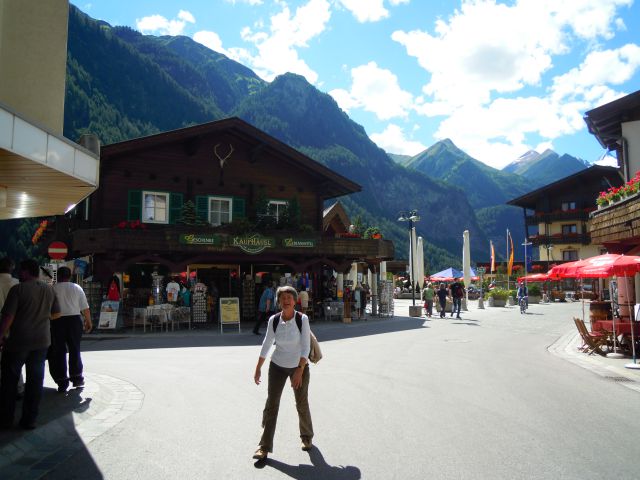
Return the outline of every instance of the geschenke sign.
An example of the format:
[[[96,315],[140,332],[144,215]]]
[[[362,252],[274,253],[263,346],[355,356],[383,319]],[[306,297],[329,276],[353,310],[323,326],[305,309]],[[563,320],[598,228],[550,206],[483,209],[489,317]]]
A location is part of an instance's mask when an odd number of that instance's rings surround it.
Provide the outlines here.
[[[221,243],[219,235],[207,234],[181,234],[179,238],[179,243],[189,245],[208,245],[219,246]]]
[[[287,238],[283,238],[283,246],[289,248],[313,248],[316,246],[315,239],[307,239]]]
[[[249,254],[257,254],[263,251],[267,248],[272,248],[276,245],[274,239],[269,237],[264,237],[258,233],[249,235],[232,237],[231,242],[231,247],[237,247]]]

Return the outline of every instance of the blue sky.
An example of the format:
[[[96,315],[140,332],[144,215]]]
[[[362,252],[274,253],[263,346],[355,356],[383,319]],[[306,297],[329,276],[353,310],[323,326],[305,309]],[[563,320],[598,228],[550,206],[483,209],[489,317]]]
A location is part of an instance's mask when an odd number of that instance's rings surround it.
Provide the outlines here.
[[[566,153],[594,162],[605,153],[596,140],[588,133],[582,117],[586,111],[640,89],[640,8],[635,0],[516,0],[512,1],[368,0],[94,0],[76,5],[92,17],[154,35],[186,35],[250,67],[268,82],[288,70],[302,75],[320,90],[331,94],[352,119],[363,125],[371,138],[388,152],[414,155],[446,137],[475,158],[499,169],[531,149],[541,152],[550,147],[560,154]]]

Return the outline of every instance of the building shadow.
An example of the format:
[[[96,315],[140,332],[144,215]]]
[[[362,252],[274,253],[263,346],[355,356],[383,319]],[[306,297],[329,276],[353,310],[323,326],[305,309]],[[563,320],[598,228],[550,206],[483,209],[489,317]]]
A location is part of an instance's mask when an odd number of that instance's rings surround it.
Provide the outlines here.
[[[0,458],[10,458],[17,450],[25,453],[0,467],[2,480],[33,478],[60,479],[71,480],[76,479],[99,480],[103,479],[103,475],[90,454],[76,429],[73,415],[85,412],[91,407],[92,399],[83,394],[83,389],[73,389],[64,394],[57,393],[56,389],[45,387],[40,405],[40,411],[36,429],[27,431],[17,427],[0,432]],[[82,463],[82,469],[68,469],[66,463],[71,460]],[[15,418],[19,418],[22,405],[18,405]]]
[[[305,480],[357,480],[361,479],[361,473],[360,469],[354,466],[333,466],[327,463],[317,445],[309,451],[309,455],[312,465],[302,465],[294,466],[272,459],[262,460],[255,463],[256,468],[260,468],[271,467],[285,474],[294,479]]]
[[[82,351],[136,350],[141,349],[209,347],[222,346],[258,346],[262,343],[265,332],[265,326],[261,330],[261,335],[253,335],[251,326],[238,333],[238,331],[220,334],[219,330],[200,330],[192,331],[186,330],[170,332],[128,335],[84,335],[82,345]],[[421,317],[393,317],[391,318],[378,318],[346,324],[339,322],[313,322],[310,327],[320,342],[414,330],[430,328],[426,323],[426,319]]]

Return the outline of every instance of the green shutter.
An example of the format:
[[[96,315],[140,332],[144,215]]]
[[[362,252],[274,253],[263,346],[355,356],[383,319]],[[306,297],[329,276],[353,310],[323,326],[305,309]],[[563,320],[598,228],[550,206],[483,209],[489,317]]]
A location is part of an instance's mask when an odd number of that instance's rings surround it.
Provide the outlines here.
[[[139,190],[129,190],[128,195],[128,199],[127,220],[130,221],[141,220],[142,216],[142,192]]]
[[[169,224],[175,224],[181,216],[183,201],[183,193],[170,193],[169,208]]]
[[[245,199],[241,197],[233,197],[232,206],[233,212],[232,216],[233,220],[243,218],[245,218]]]
[[[209,204],[207,196],[196,196],[196,213],[202,221],[209,223]]]

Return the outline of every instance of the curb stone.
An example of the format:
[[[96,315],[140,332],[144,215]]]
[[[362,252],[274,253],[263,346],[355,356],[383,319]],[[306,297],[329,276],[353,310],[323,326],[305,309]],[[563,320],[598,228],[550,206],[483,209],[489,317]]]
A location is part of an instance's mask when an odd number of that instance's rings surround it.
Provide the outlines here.
[[[601,360],[599,356],[586,354],[578,351],[578,347],[581,343],[579,333],[568,332],[549,346],[547,350],[551,353],[595,374],[606,379],[610,379],[618,381],[620,385],[640,393],[640,377],[622,366],[611,365]],[[630,359],[624,359],[625,363],[629,363]]]
[[[0,468],[3,480],[18,479],[38,479],[54,469],[83,448],[89,443],[115,426],[142,407],[145,394],[135,386],[123,380],[106,375],[88,374],[82,396],[92,402],[86,410],[72,411],[35,429],[24,434],[0,448]]]

